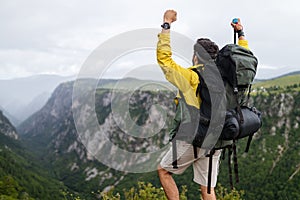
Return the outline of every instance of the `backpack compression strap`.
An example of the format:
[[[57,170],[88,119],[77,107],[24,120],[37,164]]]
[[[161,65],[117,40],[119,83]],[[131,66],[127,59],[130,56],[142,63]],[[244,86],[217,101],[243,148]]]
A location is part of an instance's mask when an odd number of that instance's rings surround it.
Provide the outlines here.
[[[196,90],[196,96],[200,95],[201,85],[200,86],[201,82],[201,76],[199,72],[196,68],[192,68],[191,70],[193,71],[198,75],[199,83]]]
[[[240,118],[239,123],[242,124],[244,123],[244,118],[241,110],[241,106],[239,101],[238,98],[238,91],[239,93],[238,87],[235,86],[234,89],[234,95],[236,100],[237,106],[237,113],[239,114]],[[249,101],[251,92],[252,84],[249,84],[249,86],[244,88],[248,88],[248,91],[246,105],[247,105]]]
[[[238,169],[238,167],[237,154],[235,141],[234,140],[232,145],[233,147],[233,157],[234,165],[234,169],[236,181],[237,184],[239,182]]]
[[[249,135],[246,148],[245,151],[247,153],[248,153],[250,146],[251,140],[252,142],[253,135]]]
[[[240,117],[240,120],[238,120],[240,124],[243,124],[244,122],[243,114],[242,113],[240,103],[238,99],[238,88],[236,87],[234,87],[234,92],[233,90],[236,101],[237,105],[237,112]]]
[[[229,178],[231,189],[233,189],[232,173],[231,162],[232,148],[230,148],[232,147],[228,148],[228,166],[229,174]]]
[[[209,154],[210,155],[206,155],[209,157],[209,163],[208,176],[207,191],[208,194],[211,194],[211,185],[212,169],[212,164],[213,156],[215,153],[215,149],[212,149]]]
[[[177,148],[176,139],[173,139],[172,142],[172,154],[173,160],[172,165],[174,169],[178,169],[177,162]]]
[[[231,159],[232,153],[233,155],[234,166],[235,178],[237,184],[239,181],[238,170],[238,166],[237,157],[235,141],[234,141],[232,145],[227,147],[228,149],[228,166],[229,174],[229,178],[231,189],[233,189],[233,178],[232,174]]]

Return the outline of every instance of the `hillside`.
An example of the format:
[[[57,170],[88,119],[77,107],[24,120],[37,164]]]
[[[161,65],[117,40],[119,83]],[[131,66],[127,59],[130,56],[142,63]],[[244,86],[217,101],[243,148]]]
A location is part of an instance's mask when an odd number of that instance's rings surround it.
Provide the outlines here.
[[[50,174],[42,168],[38,161],[30,152],[26,150],[19,140],[17,140],[15,129],[4,115],[0,111],[0,199],[9,199],[13,200],[18,199],[26,200],[41,199],[59,199],[63,198],[62,191],[67,191],[67,188],[60,182],[52,178]]]
[[[276,88],[283,88],[289,86],[299,85],[300,83],[300,73],[295,73],[297,72],[276,78],[268,80],[261,80],[253,85],[253,88],[262,88],[260,87],[267,88],[273,87]]]
[[[236,185],[238,189],[245,189],[247,199],[300,199],[300,194],[298,191],[300,180],[299,168],[300,162],[300,139],[298,136],[300,132],[299,128],[300,118],[300,94],[299,87],[288,88],[284,92],[270,89],[258,92],[253,98],[253,104],[262,112],[263,120],[263,127],[256,135],[255,140],[252,142],[249,154],[242,154],[245,147],[245,142],[240,143],[240,147],[239,151],[241,152],[239,159],[240,177],[240,184]],[[226,165],[221,170],[221,177],[226,177]]]
[[[87,104],[92,100],[88,95],[90,86],[95,85],[95,80],[83,80],[81,93],[78,97],[73,92],[73,82],[64,83],[57,87],[45,106],[18,127],[22,141],[34,154],[42,160],[46,169],[52,171],[53,177],[62,182],[72,190],[81,194],[83,198],[92,199],[91,191],[105,190],[118,185],[126,179],[129,180],[136,179],[135,174],[127,175],[130,170],[138,170],[147,171],[155,169],[159,159],[147,156],[133,157],[122,154],[123,148],[129,152],[151,152],[167,143],[167,128],[170,124],[170,120],[164,124],[159,116],[157,104],[161,105],[167,111],[168,119],[173,112],[173,101],[168,101],[174,97],[173,93],[142,91],[116,90],[112,91],[107,89],[97,89],[95,96],[95,107],[99,124],[94,125],[93,118],[92,105]],[[130,102],[130,113],[126,118],[124,114],[117,115],[124,109],[116,107],[113,111],[113,102],[119,105],[127,105],[122,102]],[[126,120],[133,119],[139,126],[119,127],[121,124],[127,124]],[[153,127],[158,127],[161,131],[152,137],[148,138],[147,135]],[[88,129],[83,133],[80,132],[80,125],[87,125]],[[118,144],[119,148],[115,146],[107,146],[110,142],[113,144]],[[134,163],[139,163],[141,166],[134,168]],[[131,186],[137,182],[131,182],[125,186]],[[144,135],[145,137],[141,138],[134,134]],[[99,125],[100,131],[96,130]],[[142,129],[138,127],[143,125]],[[151,166],[145,164],[152,164],[152,168]],[[76,125],[76,120],[79,120]]]
[[[163,82],[148,80],[143,80],[132,78],[127,78],[119,80],[109,79],[101,79],[98,83],[98,88],[108,89],[123,90],[142,90],[146,91],[146,90],[150,91],[161,90],[175,90],[175,87],[168,82]]]
[[[116,191],[122,192],[124,188],[129,188],[139,181],[152,182],[155,186],[160,187],[159,181],[155,171],[155,165],[159,162],[159,158],[154,159],[144,155],[138,160],[122,155],[122,149],[131,152],[154,152],[166,145],[168,141],[167,133],[174,111],[172,100],[174,96],[173,92],[162,91],[142,91],[98,89],[94,93],[95,99],[89,97],[89,91],[95,83],[86,81],[80,89],[79,95],[74,97],[72,82],[61,84],[55,91],[45,106],[38,112],[23,123],[18,129],[24,142],[43,162],[46,169],[52,171],[53,177],[62,182],[70,188],[85,197],[91,191],[106,190],[114,186]],[[263,126],[251,144],[251,148],[248,154],[242,153],[245,146],[244,141],[239,142],[239,158],[240,183],[235,186],[240,190],[245,190],[246,199],[294,199],[299,199],[300,195],[298,191],[300,180],[299,168],[300,162],[299,156],[300,152],[299,146],[300,140],[297,136],[299,132],[300,114],[300,102],[299,85],[282,91],[270,88],[266,90],[258,90],[251,101],[263,114]],[[191,182],[192,178],[192,173],[191,169],[182,176],[175,176],[179,185],[187,185],[189,190],[197,191],[197,185]],[[227,163],[222,161],[219,180],[222,185],[229,186]],[[159,128],[156,135],[149,135],[148,127]],[[95,105],[95,110],[98,123],[94,125],[92,105]],[[189,193],[189,199],[198,199],[197,193]],[[166,118],[161,118],[159,112],[167,109]],[[107,138],[119,148],[106,145]],[[150,161],[148,165],[141,164],[142,169],[133,165],[140,162],[146,164]],[[80,130],[81,126],[88,126],[83,135]],[[142,172],[137,175],[133,173],[128,173],[133,171]],[[128,109],[129,113],[124,113],[124,109]],[[120,169],[118,171],[111,168]]]

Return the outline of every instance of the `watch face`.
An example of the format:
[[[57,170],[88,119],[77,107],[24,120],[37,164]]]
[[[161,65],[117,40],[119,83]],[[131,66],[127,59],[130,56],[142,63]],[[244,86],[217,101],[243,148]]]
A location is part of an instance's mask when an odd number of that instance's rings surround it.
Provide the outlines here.
[[[170,24],[166,22],[162,25],[163,30],[164,29],[170,29]]]

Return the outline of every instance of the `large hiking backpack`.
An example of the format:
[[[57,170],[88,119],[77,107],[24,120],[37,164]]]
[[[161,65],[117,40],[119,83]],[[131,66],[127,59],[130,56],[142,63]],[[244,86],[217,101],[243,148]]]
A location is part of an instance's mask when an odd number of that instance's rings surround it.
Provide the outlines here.
[[[194,140],[193,141],[195,156],[197,158],[196,151],[197,147],[209,149],[209,153],[207,155],[210,159],[209,164],[208,191],[210,194],[212,158],[216,150],[223,149],[223,155],[225,155],[225,150],[228,150],[229,175],[231,187],[233,187],[232,174],[230,165],[232,152],[233,153],[235,177],[237,182],[239,182],[236,148],[236,141],[244,137],[248,137],[246,152],[249,150],[249,146],[253,136],[257,132],[261,126],[261,114],[253,107],[248,107],[248,101],[250,97],[251,90],[251,86],[255,76],[257,67],[257,60],[251,51],[235,44],[229,44],[222,48],[219,53],[215,62],[212,60],[204,64],[204,66],[193,70],[198,74],[200,82],[197,91],[197,95],[200,95],[202,102],[200,106],[200,117],[198,130]],[[211,76],[217,76],[209,71],[212,68],[217,68],[222,78],[221,82],[224,84],[226,99],[225,104],[222,100],[222,93],[214,96],[219,96],[219,99],[215,99],[211,98],[213,94],[220,92],[221,91],[213,90],[211,85],[216,84]],[[226,109],[225,120],[220,124],[212,124],[213,117],[211,109],[220,110],[224,109],[224,103]],[[221,131],[217,127],[221,126]],[[217,142],[216,137],[218,137]]]

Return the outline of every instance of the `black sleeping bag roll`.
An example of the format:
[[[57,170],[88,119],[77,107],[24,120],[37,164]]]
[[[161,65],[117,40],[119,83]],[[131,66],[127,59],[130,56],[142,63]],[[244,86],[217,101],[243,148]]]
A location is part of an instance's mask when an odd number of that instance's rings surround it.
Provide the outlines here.
[[[244,121],[243,123],[239,123],[240,119],[240,117],[236,110],[231,110],[226,112],[225,124],[224,125],[221,135],[221,139],[226,140],[230,140],[243,138],[252,135],[259,130],[259,129],[262,125],[261,117],[261,113],[255,108],[253,107],[251,108],[244,106],[241,109]]]
[[[225,121],[222,132],[221,133],[220,139],[225,140],[231,140],[239,135],[239,129],[240,127],[237,119],[235,110],[229,110],[231,111],[226,111],[226,116]]]
[[[248,107],[242,107],[242,112],[244,120],[244,124],[243,122],[240,126],[240,133],[238,136],[238,138],[242,138],[252,135],[258,131],[262,125],[261,117],[261,113],[254,107],[250,108]]]

